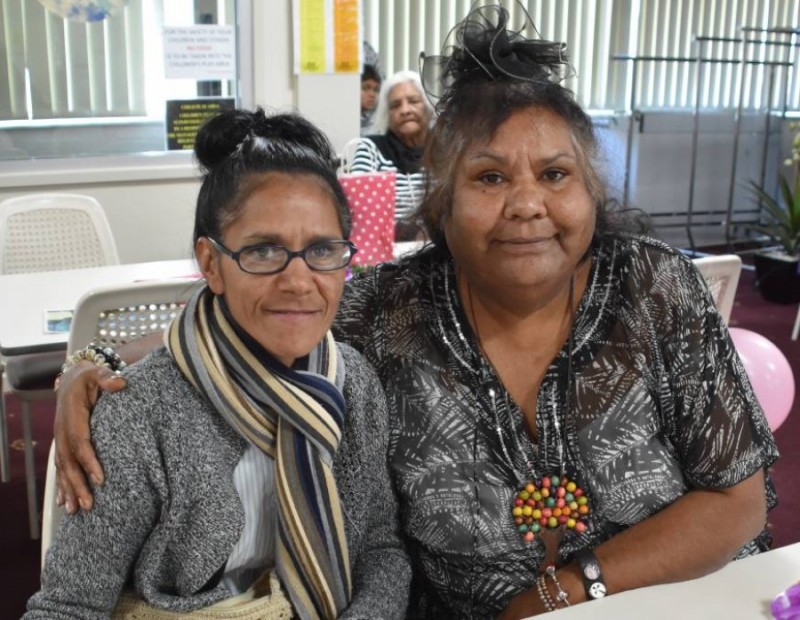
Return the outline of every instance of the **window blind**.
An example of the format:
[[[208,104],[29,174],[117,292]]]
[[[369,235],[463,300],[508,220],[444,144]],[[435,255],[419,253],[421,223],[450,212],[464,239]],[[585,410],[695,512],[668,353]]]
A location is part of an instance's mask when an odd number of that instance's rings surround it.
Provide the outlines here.
[[[38,2],[26,0],[0,0],[0,78],[9,88],[0,90],[0,119],[11,120],[145,115],[144,44],[142,2],[132,2],[112,18],[92,23],[77,22],[61,18],[46,9]]]
[[[632,84],[631,61],[612,60],[613,54],[682,58],[687,61],[639,62],[635,96],[638,109],[692,109],[697,95],[698,45],[702,45],[702,58],[732,62],[701,62],[700,107],[734,108],[741,95],[743,108],[759,109],[769,104],[775,109],[784,105],[791,110],[800,110],[800,49],[792,46],[800,41],[800,34],[750,33],[743,39],[742,28],[800,28],[800,3],[796,0],[521,0],[543,38],[565,41],[576,74],[566,82],[586,108],[598,110],[627,110]],[[438,54],[450,29],[468,13],[473,3],[468,0],[363,0],[364,38],[378,51],[385,74],[404,69],[418,70],[418,53]],[[503,1],[515,26],[521,23],[522,9],[517,2]],[[785,62],[791,67],[739,63],[743,57],[751,61]],[[730,40],[697,42],[697,37]],[[781,44],[766,44],[769,39]]]
[[[634,53],[643,56],[702,59],[701,63],[685,61],[641,63],[636,99],[642,108],[693,108],[698,94],[701,108],[732,108],[737,106],[741,96],[743,109],[761,109],[768,105],[781,108],[785,101],[788,109],[800,108],[798,48],[792,46],[800,40],[788,33],[751,31],[746,29],[768,29],[800,27],[800,3],[794,0],[641,0],[640,20]],[[793,66],[755,64],[765,62],[786,63]],[[696,71],[701,71],[698,86]]]

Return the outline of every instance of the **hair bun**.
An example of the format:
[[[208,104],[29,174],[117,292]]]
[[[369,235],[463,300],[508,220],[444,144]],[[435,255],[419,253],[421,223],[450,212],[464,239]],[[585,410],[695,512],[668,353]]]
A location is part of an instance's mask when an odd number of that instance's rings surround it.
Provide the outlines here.
[[[508,30],[509,14],[505,7],[498,5],[476,7],[458,24],[451,30],[446,39],[440,56],[421,56],[421,77],[426,91],[431,97],[449,99],[452,95],[452,91],[468,83],[479,81],[500,81],[559,82],[573,73],[566,54],[566,43],[542,40],[526,9],[520,5],[525,20],[519,30]],[[526,38],[521,32],[529,29],[538,38]]]
[[[229,157],[241,144],[249,134],[257,112],[236,109],[221,112],[207,120],[201,127],[196,135],[194,149],[196,159],[204,169],[211,170]]]
[[[255,111],[239,110],[224,111],[209,119],[200,129],[195,139],[195,155],[197,160],[207,172],[224,162],[235,153],[246,148],[265,149],[286,147],[306,149],[331,162],[335,161],[335,154],[331,145],[326,136],[308,121],[296,114],[279,114],[268,116],[260,106]]]

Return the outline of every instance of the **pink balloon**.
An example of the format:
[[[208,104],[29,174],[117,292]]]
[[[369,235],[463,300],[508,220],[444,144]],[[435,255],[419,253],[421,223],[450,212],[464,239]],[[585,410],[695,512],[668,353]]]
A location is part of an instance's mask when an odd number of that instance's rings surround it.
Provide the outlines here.
[[[778,347],[767,338],[755,332],[741,328],[731,327],[729,331],[753,388],[767,419],[770,428],[773,432],[785,421],[791,409],[794,400],[795,390],[794,374],[788,361]]]

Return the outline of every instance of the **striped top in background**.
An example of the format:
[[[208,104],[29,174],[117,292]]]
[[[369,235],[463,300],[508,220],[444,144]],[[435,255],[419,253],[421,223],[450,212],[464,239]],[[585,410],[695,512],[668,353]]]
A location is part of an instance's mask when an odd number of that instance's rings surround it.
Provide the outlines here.
[[[371,139],[363,137],[359,142],[352,160],[346,168],[346,172],[358,173],[379,172],[396,172],[396,190],[395,219],[399,221],[412,219],[412,215],[421,202],[424,194],[425,176],[424,169],[414,173],[401,173],[393,162],[385,158]]]

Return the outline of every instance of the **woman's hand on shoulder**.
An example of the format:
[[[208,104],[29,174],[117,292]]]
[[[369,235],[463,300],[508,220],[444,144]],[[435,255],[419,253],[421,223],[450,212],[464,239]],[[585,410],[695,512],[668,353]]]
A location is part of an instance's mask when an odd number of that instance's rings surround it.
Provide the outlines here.
[[[87,512],[92,508],[93,496],[87,482],[87,475],[94,485],[101,485],[105,478],[91,442],[89,420],[91,412],[101,392],[115,392],[125,387],[125,379],[106,368],[84,361],[72,366],[64,372],[58,383],[56,411],[54,429],[57,493],[57,503],[64,506],[68,514],[73,514],[79,507]]]

